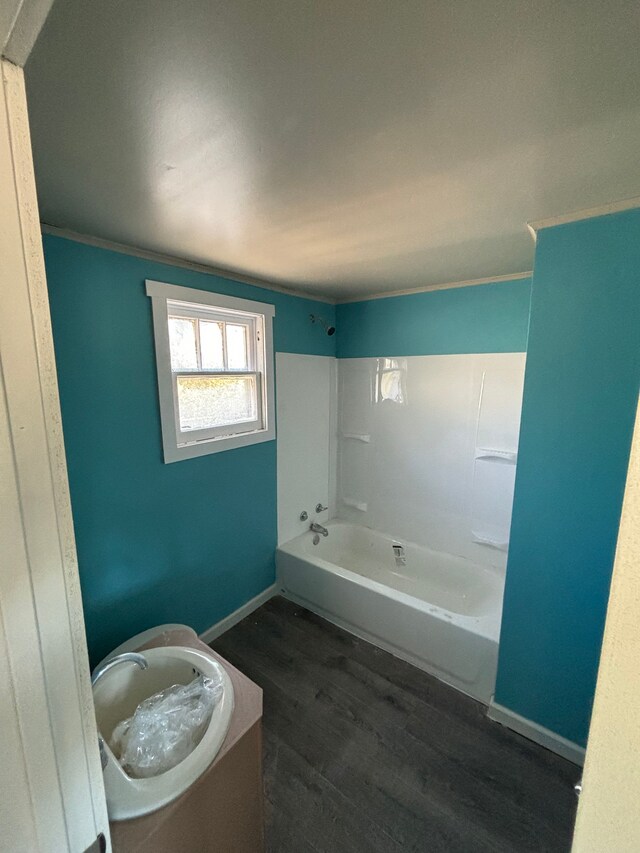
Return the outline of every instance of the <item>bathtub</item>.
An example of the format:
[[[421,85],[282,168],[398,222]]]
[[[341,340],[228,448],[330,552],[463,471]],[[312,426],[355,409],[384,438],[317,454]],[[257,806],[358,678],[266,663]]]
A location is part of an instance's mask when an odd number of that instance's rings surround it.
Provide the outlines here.
[[[487,705],[494,691],[505,571],[478,565],[466,559],[434,551],[367,528],[335,520],[327,523],[329,537],[315,536],[310,531],[278,547],[276,557],[279,581],[284,595],[340,626],[430,673]],[[393,545],[403,550],[396,555]]]

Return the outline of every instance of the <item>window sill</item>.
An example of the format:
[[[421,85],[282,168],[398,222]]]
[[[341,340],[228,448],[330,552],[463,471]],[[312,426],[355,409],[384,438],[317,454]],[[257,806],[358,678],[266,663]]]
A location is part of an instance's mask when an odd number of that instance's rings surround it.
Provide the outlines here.
[[[265,429],[241,434],[210,439],[177,446],[164,447],[164,462],[168,463],[248,446],[269,441],[275,440],[275,430]]]

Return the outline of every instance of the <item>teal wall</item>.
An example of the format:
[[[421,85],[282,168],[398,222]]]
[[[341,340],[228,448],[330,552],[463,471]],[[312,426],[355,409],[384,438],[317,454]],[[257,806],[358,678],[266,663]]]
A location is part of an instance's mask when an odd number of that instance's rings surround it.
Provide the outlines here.
[[[337,307],[338,356],[342,358],[494,352],[522,352],[526,350],[531,280],[526,279],[443,290],[343,304]]]
[[[274,340],[276,351],[334,356],[335,341],[309,322],[308,313],[318,312],[334,324],[334,306],[269,291],[215,276],[150,261],[45,234],[44,247],[73,511],[90,655],[94,662],[123,640],[141,630],[166,621],[187,623],[201,632],[273,583],[276,540],[276,442],[268,442],[167,465],[163,463],[150,299],[144,293],[145,278],[272,303],[276,308]]]
[[[629,212],[577,222],[539,231],[536,252],[520,440],[496,692],[496,702],[572,741],[586,743],[640,379],[640,209]]]

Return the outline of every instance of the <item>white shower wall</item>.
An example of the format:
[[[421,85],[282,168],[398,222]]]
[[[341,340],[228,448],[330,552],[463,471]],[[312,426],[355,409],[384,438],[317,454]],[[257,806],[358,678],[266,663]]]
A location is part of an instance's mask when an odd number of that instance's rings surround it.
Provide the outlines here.
[[[511,516],[525,359],[525,353],[422,356],[394,359],[346,359],[338,361],[338,392],[337,517],[437,550],[466,557],[480,563],[504,568]]]
[[[336,359],[332,357],[276,353],[278,524],[278,544],[285,542],[304,532],[312,519],[322,522],[335,515],[335,498],[337,403]],[[315,508],[318,503],[330,508],[316,515]],[[300,521],[299,516],[304,509],[309,515],[307,522]]]

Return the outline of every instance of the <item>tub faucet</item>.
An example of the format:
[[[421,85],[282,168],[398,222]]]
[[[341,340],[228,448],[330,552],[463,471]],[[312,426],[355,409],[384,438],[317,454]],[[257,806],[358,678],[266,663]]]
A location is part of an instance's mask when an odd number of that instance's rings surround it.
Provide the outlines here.
[[[144,655],[133,652],[128,652],[117,655],[109,660],[101,666],[97,667],[93,672],[91,678],[92,685],[95,685],[100,678],[109,670],[120,663],[127,662],[131,662],[136,664],[143,670],[148,668],[148,662]]]
[[[320,534],[325,537],[328,537],[329,533],[328,529],[322,525],[316,522],[312,522],[310,525],[310,530],[311,532]]]

